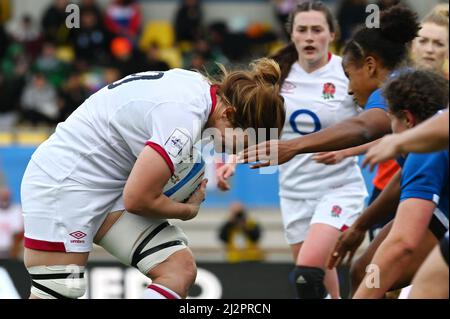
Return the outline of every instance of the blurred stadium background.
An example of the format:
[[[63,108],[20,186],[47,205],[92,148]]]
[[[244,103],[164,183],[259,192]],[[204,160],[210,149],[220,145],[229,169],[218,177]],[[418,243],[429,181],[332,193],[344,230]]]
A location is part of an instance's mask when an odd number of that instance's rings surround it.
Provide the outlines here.
[[[281,2],[288,6],[291,1],[249,0],[206,0],[200,1],[156,0],[123,1],[109,0],[81,0],[77,1],[55,0],[0,0],[0,167],[13,194],[13,202],[20,204],[20,184],[23,173],[31,155],[37,146],[51,134],[56,124],[64,119],[88,96],[105,85],[125,75],[141,71],[162,70],[173,67],[204,69],[213,74],[216,69],[215,61],[227,64],[243,64],[254,58],[268,55],[284,45],[286,39],[281,22],[285,17]],[[230,192],[221,193],[214,186],[214,177],[210,166],[210,182],[206,201],[198,217],[181,225],[190,239],[190,245],[201,267],[215,273],[217,278],[226,276],[218,286],[231,286],[220,292],[207,272],[198,277],[209,284],[198,283],[203,290],[192,295],[215,297],[289,297],[291,293],[287,279],[291,261],[290,251],[284,239],[278,200],[278,174],[257,174],[246,167],[239,167]],[[235,201],[243,203],[251,216],[262,228],[259,245],[264,252],[264,263],[257,266],[253,264],[225,265],[227,261],[224,246],[219,237],[219,229],[229,216],[229,204]],[[339,1],[325,0],[333,9],[339,21],[343,37],[334,45],[337,52],[351,29],[365,19],[365,13],[359,9],[369,3],[393,1]],[[112,258],[99,247],[95,247],[90,260],[100,262],[104,276],[123,282],[133,277],[116,264],[111,264]],[[249,285],[242,291],[239,285],[242,276],[281,281],[271,294],[259,291],[261,287]],[[69,3],[78,4],[81,10],[80,28],[68,29],[65,24],[67,15],[65,9]],[[132,290],[108,289],[104,286],[89,297],[138,297]],[[445,1],[431,0],[410,0],[404,2],[423,16],[436,4]],[[369,189],[371,189],[371,172],[363,171]],[[0,261],[11,272],[15,266],[8,261]],[[344,3],[355,6],[355,11],[342,10]],[[117,6],[125,6],[128,10],[118,11]],[[26,294],[26,290],[19,288],[20,294]],[[189,9],[182,5],[194,3]]]

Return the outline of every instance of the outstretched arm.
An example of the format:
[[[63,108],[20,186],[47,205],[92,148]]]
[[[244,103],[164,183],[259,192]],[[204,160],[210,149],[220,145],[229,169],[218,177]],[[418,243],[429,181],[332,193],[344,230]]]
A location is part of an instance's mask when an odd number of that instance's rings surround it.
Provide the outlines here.
[[[375,140],[391,132],[390,121],[385,111],[381,109],[370,109],[354,117],[315,133],[294,139],[286,141],[273,140],[249,147],[239,155],[239,162],[246,162],[265,161],[263,163],[252,166],[255,168],[272,165],[277,165],[282,164],[288,161],[298,154],[334,151],[361,145]]]
[[[373,168],[377,163],[394,158],[398,155],[411,152],[420,153],[431,152],[441,150],[448,146],[449,140],[449,113],[447,109],[443,114],[432,118],[411,129],[400,134],[389,135],[383,138],[380,143],[369,150],[364,161],[364,165],[368,164]]]

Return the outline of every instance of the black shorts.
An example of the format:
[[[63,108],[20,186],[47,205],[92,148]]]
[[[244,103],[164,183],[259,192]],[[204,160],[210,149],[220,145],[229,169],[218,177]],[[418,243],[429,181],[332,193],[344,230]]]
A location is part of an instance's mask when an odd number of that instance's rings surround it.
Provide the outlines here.
[[[449,233],[447,230],[447,232],[442,240],[441,239],[440,246],[441,252],[443,257],[447,264],[448,266],[449,264]]]
[[[441,241],[446,233],[448,232],[448,230],[437,217],[433,214],[432,218],[429,224],[429,230],[434,234],[438,241]]]

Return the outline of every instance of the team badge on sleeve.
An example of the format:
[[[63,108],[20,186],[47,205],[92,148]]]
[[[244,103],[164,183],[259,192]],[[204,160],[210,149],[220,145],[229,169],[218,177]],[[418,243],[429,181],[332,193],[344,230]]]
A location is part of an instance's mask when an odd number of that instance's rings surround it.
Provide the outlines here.
[[[189,134],[188,136],[185,132],[184,134],[180,129],[175,129],[170,136],[166,142],[164,146],[166,151],[171,157],[175,159],[181,155],[182,155],[182,152],[186,145],[189,145],[190,139]]]
[[[336,86],[332,83],[325,83],[323,89],[323,95],[322,95],[325,100],[333,99],[336,92]]]
[[[332,208],[331,213],[332,217],[340,217],[340,216],[342,212],[342,208],[340,206],[336,205],[335,204]]]

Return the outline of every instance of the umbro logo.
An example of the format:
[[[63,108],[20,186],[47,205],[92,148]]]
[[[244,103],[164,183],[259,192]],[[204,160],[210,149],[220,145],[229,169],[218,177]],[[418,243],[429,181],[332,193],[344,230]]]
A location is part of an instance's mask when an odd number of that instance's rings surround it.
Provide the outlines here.
[[[69,234],[69,235],[79,240],[87,236],[88,235],[83,232],[79,231],[76,231]]]

